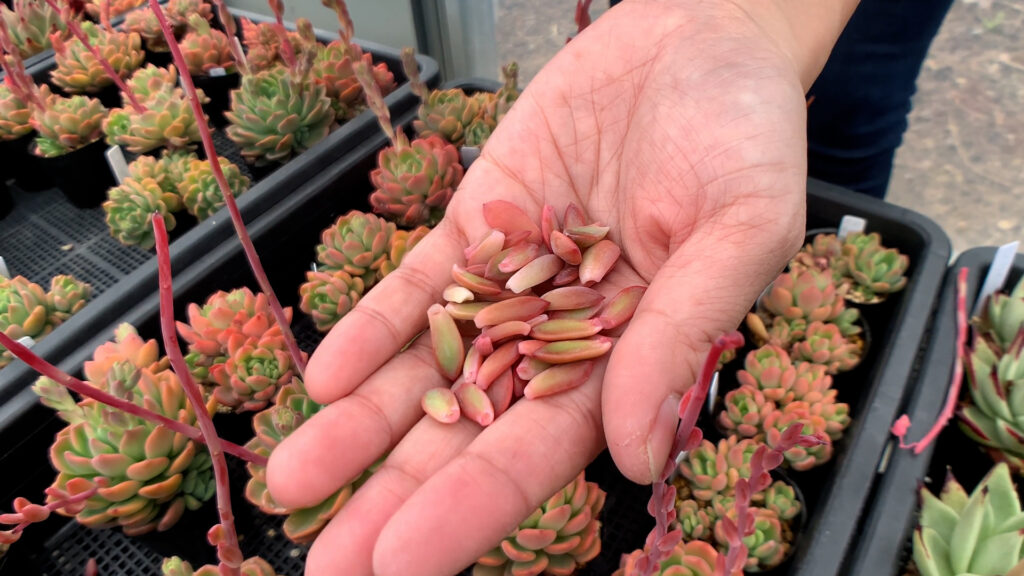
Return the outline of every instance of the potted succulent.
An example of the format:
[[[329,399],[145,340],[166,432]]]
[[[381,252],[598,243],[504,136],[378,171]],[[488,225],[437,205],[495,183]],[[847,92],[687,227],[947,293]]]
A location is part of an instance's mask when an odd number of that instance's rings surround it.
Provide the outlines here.
[[[0,332],[15,340],[29,339],[31,343],[45,337],[50,332],[84,307],[92,294],[92,286],[67,275],[60,275],[52,278],[49,292],[44,291],[42,287],[20,276],[12,278],[0,277]],[[0,369],[12,361],[12,355],[4,348],[0,346]]]
[[[115,80],[100,61],[108,62],[114,75],[124,79],[141,66],[144,58],[140,37],[137,33],[116,31],[90,22],[84,22],[80,25],[81,33],[66,41],[55,35],[51,37],[55,54],[56,67],[51,73],[51,82],[65,93],[75,95],[84,94],[96,96],[107,106],[117,106],[119,99]],[[69,21],[69,26],[73,29],[77,26]]]
[[[197,86],[210,100],[208,112],[214,125],[221,126],[225,124],[224,110],[228,109],[230,92],[238,87],[240,80],[238,68],[235,63],[234,48],[228,35],[209,26],[208,22],[198,15],[192,15],[188,32],[183,37],[180,44],[184,57],[188,64],[188,70]]]
[[[5,5],[0,5],[0,17],[4,22],[9,32],[12,42],[21,58],[28,58],[51,48],[50,34],[55,31],[61,33],[66,31],[66,20],[73,17],[69,10],[62,12],[54,9],[43,0],[14,0],[12,9]]]

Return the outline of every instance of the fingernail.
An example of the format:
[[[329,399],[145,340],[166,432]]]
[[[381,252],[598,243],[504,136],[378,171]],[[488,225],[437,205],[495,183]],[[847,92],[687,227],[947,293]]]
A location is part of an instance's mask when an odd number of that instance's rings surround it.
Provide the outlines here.
[[[652,481],[656,481],[660,477],[673,442],[679,419],[678,410],[681,397],[676,394],[671,394],[663,402],[655,419],[647,445],[648,457]]]

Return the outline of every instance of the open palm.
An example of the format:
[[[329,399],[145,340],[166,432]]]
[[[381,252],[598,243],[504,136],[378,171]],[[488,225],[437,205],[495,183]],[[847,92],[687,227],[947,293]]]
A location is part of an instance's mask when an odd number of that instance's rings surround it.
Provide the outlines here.
[[[472,563],[607,447],[624,474],[636,482],[649,482],[669,451],[680,395],[693,383],[702,360],[716,335],[735,328],[764,286],[781,270],[803,237],[805,198],[805,111],[800,74],[759,22],[742,10],[696,2],[646,2],[634,0],[609,11],[556,56],[529,85],[466,176],[440,225],[327,336],[309,363],[306,385],[314,400],[330,404],[274,450],[268,469],[270,491],[282,506],[310,506],[326,498],[390,450],[385,463],[325,528],[308,555],[307,575],[450,575]],[[466,419],[448,426],[423,416],[419,401],[426,389],[449,384],[436,367],[427,337],[398,353],[426,325],[428,305],[439,301],[464,248],[488,231],[480,206],[496,198],[513,201],[539,222],[544,203],[561,212],[570,201],[584,208],[589,218],[611,226],[610,237],[622,247],[622,258],[600,287],[609,297],[626,285],[650,285],[631,324],[583,386],[553,397],[517,403],[485,430]]]

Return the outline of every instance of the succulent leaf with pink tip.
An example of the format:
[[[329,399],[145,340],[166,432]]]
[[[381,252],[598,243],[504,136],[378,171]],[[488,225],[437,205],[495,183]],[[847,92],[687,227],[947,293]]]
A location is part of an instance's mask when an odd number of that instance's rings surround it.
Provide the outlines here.
[[[814,322],[808,326],[806,335],[803,340],[794,344],[793,349],[793,355],[794,359],[825,365],[829,374],[835,374],[853,369],[860,363],[862,351],[862,343],[858,341],[850,341],[843,337],[838,326],[830,323]]]

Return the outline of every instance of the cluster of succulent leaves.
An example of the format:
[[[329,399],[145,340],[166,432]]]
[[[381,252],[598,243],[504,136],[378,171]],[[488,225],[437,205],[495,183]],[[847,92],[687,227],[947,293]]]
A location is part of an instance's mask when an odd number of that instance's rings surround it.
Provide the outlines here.
[[[135,71],[128,83],[143,109],[139,110],[130,105],[112,109],[102,125],[109,145],[119,145],[131,153],[142,154],[161,148],[171,150],[194,149],[201,139],[199,126],[185,93],[178,85],[178,72],[172,64],[163,69],[150,64]],[[196,90],[201,102],[209,102],[201,90]]]
[[[123,244],[136,245],[145,250],[151,249],[155,243],[152,227],[153,213],[161,213],[168,231],[174,229],[177,223],[174,213],[184,209],[201,221],[221,209],[225,202],[208,161],[199,160],[195,153],[183,150],[172,151],[165,149],[159,159],[145,155],[137,157],[128,167],[129,175],[121,184],[108,190],[108,198],[103,205],[110,234]],[[238,167],[223,157],[218,157],[219,163],[233,196],[237,197],[248,189],[250,181]]]
[[[145,4],[145,0],[87,0],[83,1],[85,13],[95,20],[101,20],[103,9],[109,9],[109,18],[115,18]],[[109,8],[104,8],[105,3]]]
[[[239,288],[229,292],[219,291],[211,295],[203,305],[192,303],[187,308],[188,322],[177,322],[178,331],[188,344],[188,354],[184,358],[197,382],[210,387],[212,397],[222,408],[238,412],[258,411],[264,409],[276,395],[281,387],[292,382],[295,368],[287,350],[281,327],[275,322],[267,297],[261,293],[254,293],[247,288]],[[290,323],[292,315],[291,308],[285,308],[284,313]]]
[[[974,319],[976,331],[969,351],[965,351],[965,369],[968,385],[967,400],[959,411],[960,428],[971,438],[985,447],[995,460],[1008,463],[1017,474],[1024,475],[1024,277],[1011,292],[996,292],[988,299],[979,317]]]
[[[96,528],[121,527],[128,536],[167,530],[176,524],[186,510],[196,510],[216,492],[211,460],[204,446],[163,426],[89,399],[75,401],[65,387],[43,376],[32,387],[43,403],[54,410],[69,425],[58,433],[50,451],[51,462],[58,474],[53,486],[63,491],[69,482],[87,481],[100,488],[73,517],[83,525]],[[115,341],[102,344],[83,368],[87,384],[165,416],[195,426],[196,415],[166,357],[160,358],[156,340],[143,340],[131,325],[123,324],[116,330]]]
[[[175,34],[176,39],[183,42],[186,35],[206,23],[204,35],[209,34],[209,22],[212,18],[212,6],[204,0],[171,0],[164,4],[161,8]],[[144,41],[147,51],[158,53],[163,52],[169,52],[169,47],[163,33],[156,15],[148,5],[127,13],[122,27],[125,31],[137,33]]]
[[[460,88],[432,91],[422,102],[413,125],[417,135],[422,138],[437,136],[456,147],[467,146],[482,147],[501,120],[512,106],[520,93],[518,86],[518,67],[515,62],[503,67],[504,85],[496,92],[478,92],[469,96]]]
[[[587,482],[582,471],[575,479],[544,502],[493,549],[478,559],[472,570],[473,576],[538,576],[542,574],[554,576],[569,576],[597,556],[601,549],[601,523],[599,516],[605,504],[606,494],[595,482]]]
[[[51,72],[51,79],[53,83],[69,94],[94,94],[115,83],[114,79],[109,76],[99,61],[85,45],[75,36],[63,41],[54,35],[53,44],[56,66]],[[80,26],[92,45],[122,79],[126,78],[142,65],[145,54],[143,50],[141,37],[137,33],[108,30],[100,25],[85,21]]]
[[[852,232],[840,240],[836,234],[817,234],[790,263],[790,269],[815,269],[826,272],[831,272],[836,282],[844,288],[846,298],[854,302],[868,304],[879,303],[891,294],[903,290],[907,283],[906,273],[910,263],[909,257],[892,248],[888,248],[881,244],[881,235],[876,233]]]
[[[92,287],[87,283],[80,281],[69,275],[59,275],[52,278],[49,291],[21,276],[10,278],[0,276],[0,332],[15,340],[27,337],[37,341],[45,336],[85,306],[93,291]],[[0,369],[14,360],[11,353],[0,345]]]
[[[39,97],[43,105],[43,109],[34,111],[31,118],[31,124],[37,133],[34,152],[39,156],[50,158],[61,156],[91,144],[103,138],[103,123],[107,115],[108,111],[98,99],[81,94],[65,97],[52,93],[47,85],[42,85],[39,89]]]
[[[33,129],[31,122],[32,112],[27,103],[13,93],[4,83],[0,82],[0,141],[8,141],[15,140],[31,133]]]
[[[750,461],[760,442],[747,438],[742,439],[732,436],[715,444],[706,439],[682,460],[672,481],[676,488],[677,528],[681,529],[683,542],[704,541],[716,546],[721,553],[728,552],[729,543],[721,524],[723,518],[728,517],[735,521],[735,488],[738,480],[751,477]],[[744,539],[749,554],[744,571],[758,572],[772,569],[783,561],[791,548],[794,535],[793,524],[801,512],[801,504],[792,485],[782,480],[777,480],[766,489],[752,495],[750,513],[754,520],[755,532]]]
[[[715,576],[715,568],[720,556],[718,549],[708,542],[701,540],[681,540],[675,547],[670,555],[660,563],[659,568],[650,576]],[[612,576],[635,576],[641,573],[635,564],[640,557],[644,555],[645,550],[641,549],[633,552],[623,558],[620,567]],[[738,569],[732,576],[743,576],[743,571]]]
[[[66,30],[65,18],[74,17],[69,13],[63,15],[53,9],[43,0],[14,0],[12,4],[13,9],[4,4],[0,4],[0,18],[4,19],[12,40],[21,58],[27,58],[50,48],[51,46],[50,34],[54,32],[62,35]]]
[[[266,514],[286,516],[283,526],[284,535],[296,543],[308,543],[313,541],[330,519],[334,517],[355,492],[379,468],[382,458],[352,482],[343,486],[333,494],[315,506],[299,509],[289,509],[277,503],[267,489],[266,467],[252,463],[246,464],[251,477],[245,488],[245,498]],[[271,453],[286,437],[324,407],[310,398],[301,380],[293,377],[290,382],[280,388],[271,406],[255,415],[253,421],[255,437],[246,444],[247,448],[260,455],[269,457]]]
[[[337,120],[341,122],[352,119],[367,109],[365,95],[354,73],[353,62],[362,61],[369,67],[375,83],[383,95],[393,92],[397,87],[393,74],[384,62],[373,64],[372,55],[362,51],[358,45],[337,40],[318,47],[311,71],[312,80],[326,89],[327,96],[331,99]]]
[[[411,230],[399,230],[394,224],[375,215],[353,210],[341,217],[321,233],[321,243],[316,247],[317,263],[314,270],[307,272],[306,281],[299,288],[301,310],[311,316],[318,330],[327,332],[349,311],[370,288],[398,267],[404,257],[431,230],[423,225]]]
[[[938,498],[925,487],[920,488],[920,516],[913,538],[913,559],[920,576],[948,576],[952,575],[995,576],[1020,573],[1024,566],[1024,513],[1007,463],[1000,463],[993,467],[970,495],[950,472]]]
[[[214,565],[206,565],[194,570],[191,565],[179,557],[175,556],[164,560],[161,567],[162,576],[217,576],[221,574],[219,567]],[[251,557],[243,561],[239,567],[240,575],[245,576],[277,576],[276,572],[266,561],[259,557]]]

